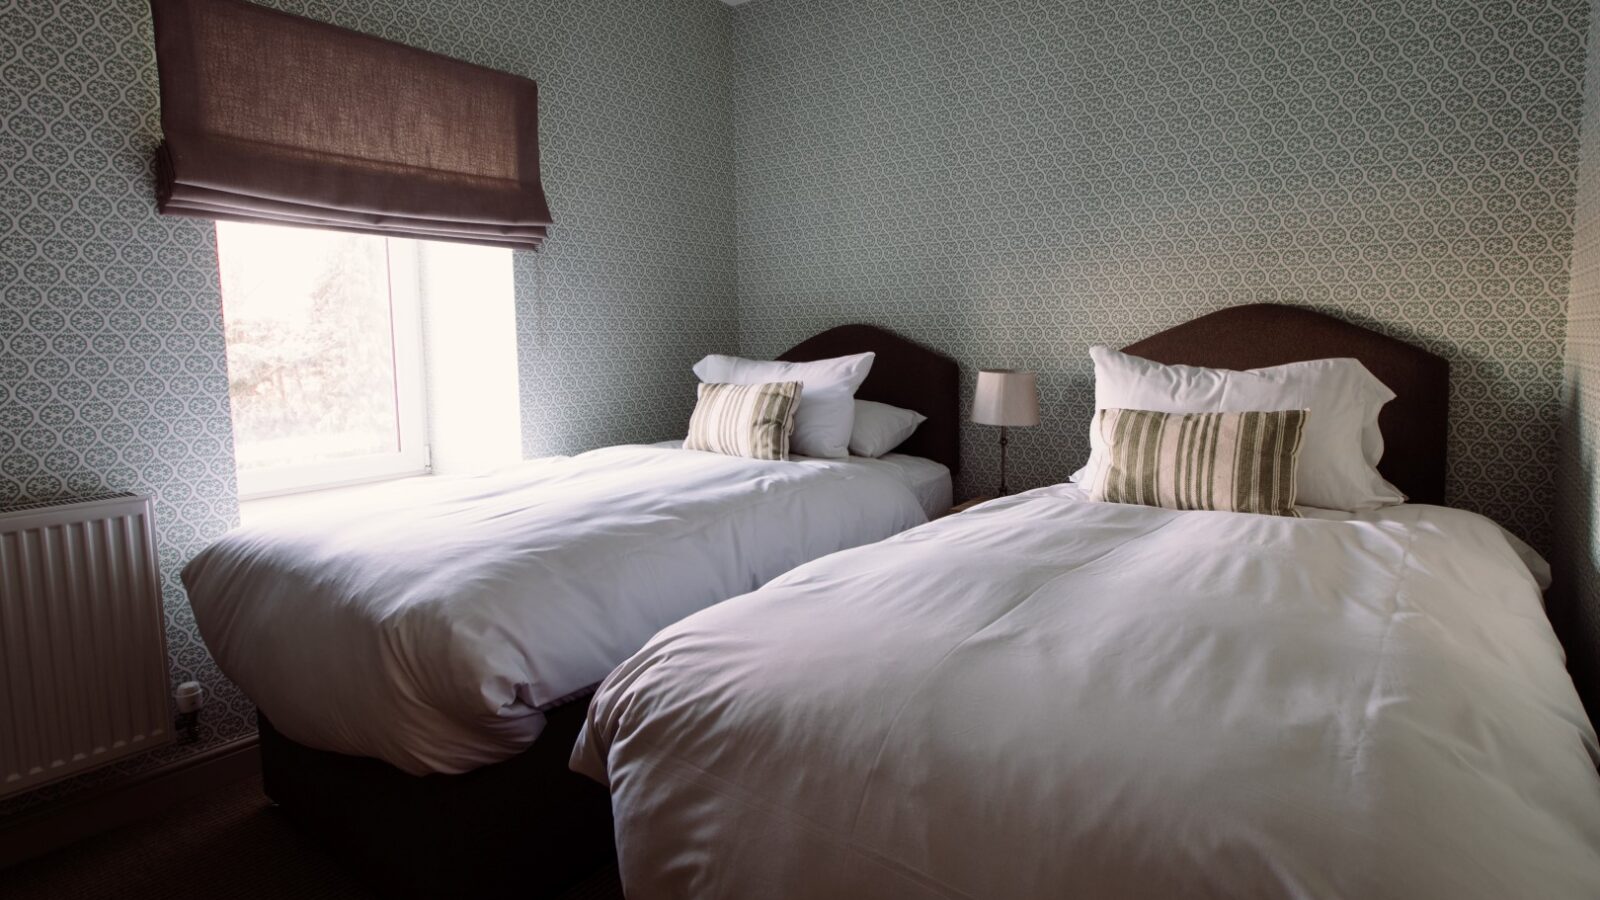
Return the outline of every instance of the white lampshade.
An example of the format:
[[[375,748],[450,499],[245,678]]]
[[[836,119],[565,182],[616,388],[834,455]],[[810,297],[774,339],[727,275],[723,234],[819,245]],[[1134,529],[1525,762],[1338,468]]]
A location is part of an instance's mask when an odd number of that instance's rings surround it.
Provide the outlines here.
[[[971,421],[981,424],[1016,427],[1038,425],[1040,421],[1036,372],[1004,370],[980,370],[978,377]]]

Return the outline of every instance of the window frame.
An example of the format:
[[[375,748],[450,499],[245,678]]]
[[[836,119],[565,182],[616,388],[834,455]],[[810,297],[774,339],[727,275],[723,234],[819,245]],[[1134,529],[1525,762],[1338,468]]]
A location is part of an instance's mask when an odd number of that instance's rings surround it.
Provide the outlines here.
[[[419,253],[413,240],[385,237],[384,241],[388,272],[391,345],[395,369],[396,451],[317,462],[285,465],[246,471],[235,466],[238,498],[243,501],[426,475],[431,472],[428,432]]]

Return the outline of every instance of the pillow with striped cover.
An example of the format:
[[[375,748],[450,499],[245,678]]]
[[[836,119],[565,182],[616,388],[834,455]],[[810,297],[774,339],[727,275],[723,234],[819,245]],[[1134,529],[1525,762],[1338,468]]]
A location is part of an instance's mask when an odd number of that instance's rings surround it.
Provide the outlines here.
[[[1109,463],[1087,487],[1090,499],[1184,510],[1212,510],[1298,517],[1295,507],[1296,476],[1308,410],[1191,413],[1173,413],[1111,408],[1098,411],[1094,425],[1105,445]]]
[[[698,401],[692,414],[684,448],[765,460],[787,460],[803,382],[790,381],[747,385],[702,383],[698,387]]]

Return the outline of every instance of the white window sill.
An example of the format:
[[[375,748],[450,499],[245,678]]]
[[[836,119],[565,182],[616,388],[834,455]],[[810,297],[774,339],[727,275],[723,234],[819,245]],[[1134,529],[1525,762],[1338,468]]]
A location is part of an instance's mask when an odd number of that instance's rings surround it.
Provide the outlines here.
[[[241,524],[249,525],[268,517],[275,518],[285,515],[292,515],[297,506],[311,506],[345,494],[353,495],[377,485],[388,485],[434,477],[428,473],[369,481],[285,494],[278,494],[241,500],[239,505]]]

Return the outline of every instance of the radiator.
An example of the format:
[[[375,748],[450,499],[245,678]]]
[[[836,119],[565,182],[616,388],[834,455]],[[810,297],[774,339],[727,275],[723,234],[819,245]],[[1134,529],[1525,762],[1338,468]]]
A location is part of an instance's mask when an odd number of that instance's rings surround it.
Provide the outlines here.
[[[121,494],[78,502],[17,508],[0,514],[0,797],[11,795],[172,741],[162,603],[149,497]]]

